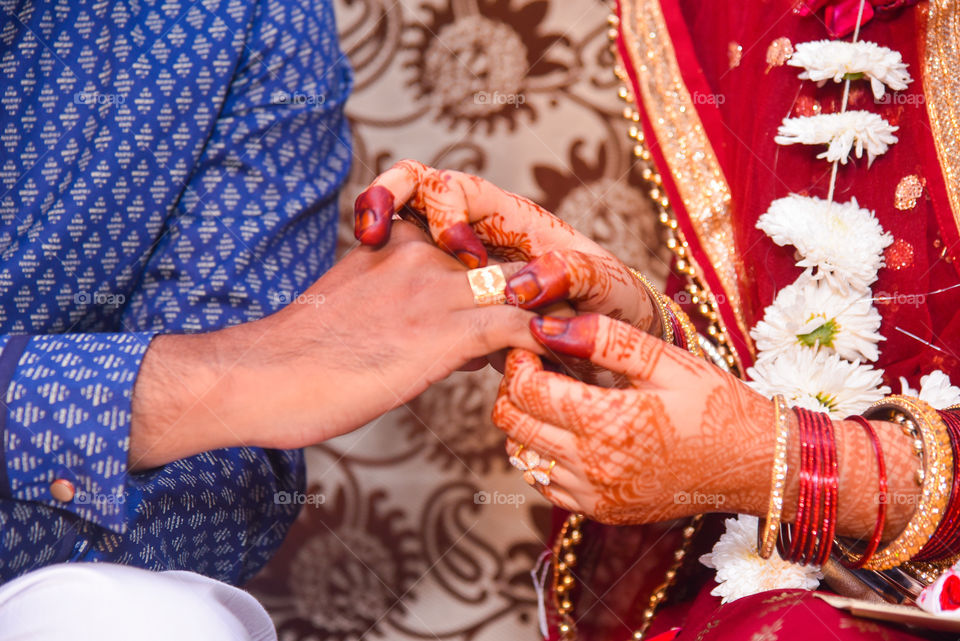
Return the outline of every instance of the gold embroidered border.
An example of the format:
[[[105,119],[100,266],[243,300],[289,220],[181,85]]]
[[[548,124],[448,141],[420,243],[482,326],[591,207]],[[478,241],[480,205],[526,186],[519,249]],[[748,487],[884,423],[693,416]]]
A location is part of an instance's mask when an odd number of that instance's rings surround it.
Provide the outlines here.
[[[927,111],[944,180],[955,222],[960,228],[960,99],[960,80],[957,76],[957,66],[960,59],[960,14],[955,0],[930,0],[928,7],[925,52],[922,72]]]
[[[744,317],[739,287],[740,273],[736,255],[730,209],[730,191],[713,149],[707,137],[690,94],[683,81],[664,17],[658,0],[621,0],[621,21],[624,43],[637,77],[643,107],[651,124],[673,179],[701,245],[716,273],[733,312],[741,333],[752,353],[753,349]],[[703,283],[703,269],[692,260]]]

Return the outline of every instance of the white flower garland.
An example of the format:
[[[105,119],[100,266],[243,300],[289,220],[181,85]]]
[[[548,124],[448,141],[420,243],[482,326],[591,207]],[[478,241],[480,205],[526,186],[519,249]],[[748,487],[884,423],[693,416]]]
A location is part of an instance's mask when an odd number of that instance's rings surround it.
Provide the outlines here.
[[[901,53],[871,42],[853,42],[823,40],[798,44],[787,64],[805,69],[798,78],[812,80],[821,86],[830,79],[838,83],[844,80],[859,77],[869,78],[875,100],[879,100],[884,96],[886,86],[895,91],[905,90],[912,79],[907,70],[908,65],[902,62]]]
[[[890,388],[882,384],[883,371],[861,363],[846,360],[823,349],[801,348],[786,351],[777,357],[758,360],[755,366],[748,369],[747,373],[751,380],[748,385],[765,396],[783,395],[789,405],[827,414],[834,419],[842,419],[853,414],[860,414],[872,404],[891,392]]]
[[[942,410],[952,406],[960,404],[960,388],[952,385],[948,376],[942,370],[936,370],[920,378],[920,388],[919,392],[911,388],[905,378],[900,377],[901,393],[905,395],[916,397],[938,410]]]
[[[833,419],[859,413],[892,391],[882,381],[883,372],[867,363],[879,359],[880,315],[872,303],[870,288],[883,264],[883,251],[894,239],[882,227],[873,212],[860,207],[854,198],[844,204],[832,201],[833,180],[828,200],[795,194],[773,201],[756,225],[779,246],[794,246],[799,256],[797,265],[806,268],[797,281],[781,290],[750,333],[756,343],[758,353],[755,365],[747,370],[750,387],[769,397],[782,394],[791,405],[828,413]],[[727,602],[765,590],[793,588],[815,589],[822,576],[817,567],[805,567],[784,562],[777,554],[766,561],[757,555],[757,517],[743,515],[726,521],[726,532],[701,562],[717,570],[718,585],[712,593]],[[877,114],[865,111],[846,111],[846,93],[841,113],[784,119],[775,140],[778,144],[828,144],[828,149],[816,157],[845,165],[852,149],[859,159],[866,150],[869,164],[896,142],[895,128]],[[823,41],[799,44],[789,64],[806,70],[799,77],[822,82],[869,77],[875,98],[883,97],[884,87],[902,91],[911,80],[899,54],[872,43],[835,43]],[[953,387],[943,372],[934,372],[921,379],[920,397],[938,407],[960,402],[960,388]],[[918,395],[902,380],[903,393]]]
[[[760,216],[756,226],[780,246],[793,245],[800,255],[799,266],[817,269],[812,275],[816,279],[826,279],[829,285],[844,296],[851,291],[865,292],[876,279],[878,270],[883,266],[883,250],[894,241],[892,235],[884,231],[872,211],[859,207],[855,198],[844,204],[818,198],[791,194],[772,202],[767,212]]]
[[[878,333],[882,318],[873,306],[869,291],[843,293],[810,275],[808,270],[794,283],[780,290],[772,304],[766,308],[763,318],[750,332],[759,353],[758,359],[770,359],[801,346],[813,350],[822,349],[851,361],[876,361],[879,355],[878,342],[885,339]]]
[[[899,139],[893,134],[900,128],[892,125],[879,115],[871,112],[859,110],[792,118],[785,117],[774,140],[781,145],[803,144],[810,145],[828,144],[828,149],[817,156],[831,162],[838,161],[842,164],[846,164],[852,148],[857,158],[861,158],[866,149],[869,167],[876,157],[886,152],[890,145],[896,143]]]

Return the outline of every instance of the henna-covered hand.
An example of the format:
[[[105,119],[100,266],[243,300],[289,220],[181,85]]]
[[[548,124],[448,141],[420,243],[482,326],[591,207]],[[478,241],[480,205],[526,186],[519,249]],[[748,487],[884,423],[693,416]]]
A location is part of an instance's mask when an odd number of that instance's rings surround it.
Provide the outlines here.
[[[647,293],[621,261],[572,227],[529,200],[503,190],[479,177],[455,171],[435,169],[412,160],[403,160],[379,176],[357,199],[355,205],[355,236],[364,244],[378,246],[389,237],[394,213],[409,205],[425,215],[434,241],[470,268],[486,265],[489,253],[510,261],[530,261],[529,265],[509,280],[507,295],[525,309],[541,309],[564,300],[571,302],[578,311],[594,312],[621,318],[642,329],[655,333],[660,331],[658,318]]]
[[[551,352],[583,358],[624,377],[629,387],[618,389],[595,387],[545,369],[539,356],[525,350],[512,350],[508,356],[505,376],[494,411],[494,423],[508,435],[507,449],[511,454],[521,444],[556,462],[549,487],[538,487],[548,499],[565,508],[611,524],[645,523],[712,511],[766,514],[775,437],[773,403],[738,379],[691,354],[608,317],[592,314],[569,319],[535,318],[530,323],[535,338]],[[836,422],[840,483],[838,532],[851,536],[870,536],[876,516],[877,478],[870,444],[863,429],[853,422]],[[883,445],[892,492],[915,493],[910,474],[917,461],[911,459],[909,442],[889,423],[876,423]],[[792,417],[788,480],[785,495],[784,520],[792,520],[797,494],[798,449],[796,424]],[[910,517],[910,507],[890,506],[888,536],[894,535]]]
[[[771,402],[743,385],[740,381],[688,353],[615,320],[596,314],[567,319],[537,318],[530,323],[535,337],[549,350],[586,359],[624,377],[629,386],[624,389],[600,388],[545,370],[538,355],[517,349],[508,356],[505,382],[495,407],[494,422],[514,440],[558,461],[544,495],[605,523],[626,524],[657,521],[710,510],[737,510],[757,499],[749,495],[763,477],[750,478],[750,470],[762,470],[773,452],[773,408]]]

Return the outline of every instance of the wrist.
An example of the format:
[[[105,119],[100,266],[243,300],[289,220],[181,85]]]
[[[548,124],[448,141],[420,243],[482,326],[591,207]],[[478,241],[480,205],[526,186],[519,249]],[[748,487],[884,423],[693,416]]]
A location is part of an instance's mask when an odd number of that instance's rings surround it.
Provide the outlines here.
[[[232,366],[231,359],[237,352],[238,327],[208,333],[189,335],[160,335],[153,340],[143,359],[133,392],[128,465],[131,471],[153,468],[212,449],[248,444],[244,440],[249,431],[246,426],[246,414],[241,411],[237,399],[243,398],[250,385],[246,382],[243,368]]]
[[[839,479],[837,514],[837,535],[860,539],[869,538],[876,522],[879,499],[879,472],[873,447],[868,435],[856,422],[834,421]],[[907,523],[919,498],[920,489],[914,481],[914,473],[918,463],[908,440],[895,424],[884,421],[869,421],[877,433],[885,459],[888,480],[886,520],[883,539],[893,538]],[[787,476],[784,488],[782,521],[793,523],[796,517],[799,496],[800,444],[795,415],[793,416],[788,440]],[[751,507],[750,513],[765,516],[764,508]]]

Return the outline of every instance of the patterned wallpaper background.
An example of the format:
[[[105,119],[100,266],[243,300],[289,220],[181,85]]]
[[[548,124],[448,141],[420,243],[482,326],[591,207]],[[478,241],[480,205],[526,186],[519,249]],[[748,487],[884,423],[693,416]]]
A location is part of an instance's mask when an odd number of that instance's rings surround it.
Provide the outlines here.
[[[354,126],[355,157],[352,177],[342,196],[341,253],[352,247],[352,200],[372,178],[398,160],[410,156],[432,165],[480,174],[504,188],[531,197],[660,282],[667,273],[666,252],[635,166],[616,88],[606,32],[609,6],[594,0],[336,0],[342,45],[356,71],[356,89],[348,110]],[[309,487],[299,519],[277,556],[249,586],[273,614],[281,640],[430,639],[477,641],[537,639],[536,598],[529,573],[546,544],[549,507],[508,465],[501,435],[489,421],[499,375],[493,370],[451,376],[412,402],[350,435],[307,450]]]

